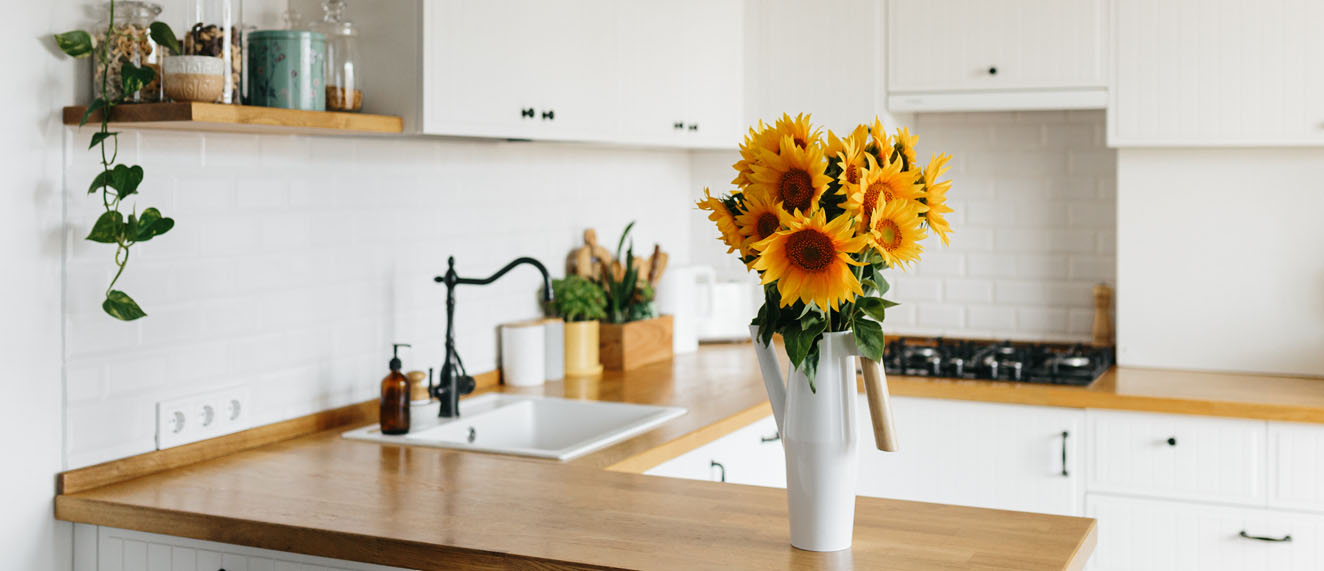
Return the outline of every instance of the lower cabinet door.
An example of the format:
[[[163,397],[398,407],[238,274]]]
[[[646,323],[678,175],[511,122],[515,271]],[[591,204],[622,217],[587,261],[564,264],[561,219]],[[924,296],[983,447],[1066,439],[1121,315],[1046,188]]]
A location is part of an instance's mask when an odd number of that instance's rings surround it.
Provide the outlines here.
[[[97,527],[94,535],[85,527],[75,531],[75,571],[406,571],[399,568],[290,553],[106,527]],[[86,545],[94,538],[95,545]]]
[[[774,419],[769,416],[645,472],[650,475],[774,487],[785,487],[785,473],[784,454]]]
[[[882,452],[875,449],[867,404],[862,395],[858,410],[861,443],[859,495],[1066,515],[1080,515],[1084,496],[1082,451],[1084,411],[1075,409],[919,398],[893,397],[893,409],[899,447],[898,452]]]
[[[1324,568],[1324,516],[1274,510],[1219,506],[1189,502],[1157,500],[1090,494],[1086,501],[1086,515],[1097,519],[1099,527],[1097,547],[1088,567],[1093,571],[1228,570],[1317,571]]]

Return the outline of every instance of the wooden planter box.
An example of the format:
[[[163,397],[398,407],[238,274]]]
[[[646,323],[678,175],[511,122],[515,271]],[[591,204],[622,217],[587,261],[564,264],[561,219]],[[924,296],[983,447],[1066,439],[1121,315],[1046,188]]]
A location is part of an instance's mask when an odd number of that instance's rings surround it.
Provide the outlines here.
[[[670,359],[673,355],[673,318],[670,314],[655,318],[621,324],[602,323],[600,327],[600,358],[604,368],[611,370],[630,370],[649,364]]]

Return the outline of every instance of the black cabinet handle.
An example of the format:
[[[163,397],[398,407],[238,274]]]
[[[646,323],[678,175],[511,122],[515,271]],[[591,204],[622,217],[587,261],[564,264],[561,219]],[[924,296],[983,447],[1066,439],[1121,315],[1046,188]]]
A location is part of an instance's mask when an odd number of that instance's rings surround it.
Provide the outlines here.
[[[1061,434],[1062,441],[1061,448],[1061,471],[1060,475],[1064,477],[1069,477],[1068,464],[1068,445],[1069,431],[1062,431]]]
[[[542,119],[547,120],[554,120],[555,118],[554,110],[546,110],[542,112]]]
[[[1177,441],[1175,437],[1168,437],[1166,441],[1167,445],[1171,446],[1175,446],[1177,445]]]
[[[990,75],[996,75],[998,72],[997,68],[994,66],[990,66],[986,72]]]
[[[522,108],[521,111],[521,116],[525,118],[531,118],[535,117],[535,110],[532,108]]]
[[[725,470],[724,465],[714,460],[710,460],[710,468],[718,468],[720,476],[720,482],[726,482],[726,474]]]
[[[699,127],[698,124],[691,124],[688,126],[688,130],[692,132],[697,131]]]
[[[779,432],[771,436],[764,436],[760,439],[762,443],[767,443],[779,441],[782,438]]]
[[[1279,538],[1275,538],[1271,537],[1250,535],[1247,531],[1243,530],[1238,535],[1243,538],[1269,542],[1291,542],[1293,537],[1289,534]]]
[[[673,129],[678,130],[682,130],[686,127],[685,126],[684,122],[674,122],[673,125]]]

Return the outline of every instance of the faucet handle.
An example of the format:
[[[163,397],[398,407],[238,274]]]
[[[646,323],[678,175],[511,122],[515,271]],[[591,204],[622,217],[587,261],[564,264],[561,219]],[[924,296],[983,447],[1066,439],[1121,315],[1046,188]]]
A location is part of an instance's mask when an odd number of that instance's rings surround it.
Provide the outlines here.
[[[467,375],[462,375],[457,380],[457,391],[459,395],[471,394],[476,388],[476,381],[474,377]]]

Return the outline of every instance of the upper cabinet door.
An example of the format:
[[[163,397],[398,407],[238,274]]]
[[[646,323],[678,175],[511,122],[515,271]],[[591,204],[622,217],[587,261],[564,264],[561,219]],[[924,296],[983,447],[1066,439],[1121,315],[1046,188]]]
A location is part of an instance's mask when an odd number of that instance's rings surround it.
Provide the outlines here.
[[[529,138],[610,139],[618,127],[617,25],[620,12],[612,0],[430,0],[423,2],[423,132],[430,134]]]
[[[897,95],[930,94],[933,102],[964,101],[967,109],[1103,107],[1105,86],[1104,61],[1105,21],[1102,0],[890,0],[887,19],[889,86],[896,110],[927,110],[923,98],[902,98]],[[983,99],[972,99],[967,94],[991,94]],[[921,102],[915,107],[906,107],[907,100]]]
[[[748,121],[773,121],[782,114],[809,113],[815,124],[842,134],[860,124],[870,122],[881,110],[883,32],[880,28],[882,0],[760,0],[751,7],[754,12],[748,33],[753,39],[746,59],[752,78],[750,91],[746,99],[750,105]],[[805,25],[826,17],[831,20],[831,25]],[[813,49],[805,46],[832,46],[831,50]]]
[[[686,17],[685,28],[686,34],[682,46],[687,52],[686,132],[694,139],[694,145],[734,148],[741,142],[743,133],[744,67],[744,13],[742,0],[683,0],[679,2],[664,2],[683,6]]]
[[[1104,23],[1102,0],[891,0],[889,12],[891,91],[944,91],[1010,89],[1056,89],[1100,87],[1104,85],[1103,63]]]
[[[1324,15],[1324,3],[1307,0],[1113,0],[1116,24],[1114,65],[1109,120],[1109,144],[1116,146],[1167,146],[1316,145],[1324,143],[1324,67],[1319,64],[1324,54],[1324,40],[1317,28]]]
[[[621,102],[621,131],[623,137],[644,143],[681,144],[685,136],[688,52],[684,43],[686,38],[687,14],[673,3],[648,0],[621,0],[621,25],[618,32],[620,40]]]
[[[423,2],[422,65],[423,80],[422,107],[422,132],[429,134],[449,134],[483,136],[518,136],[521,130],[536,125],[536,105],[534,78],[543,73],[539,67],[546,65],[542,50],[530,50],[534,37],[542,32],[535,16],[536,0],[435,0]]]

